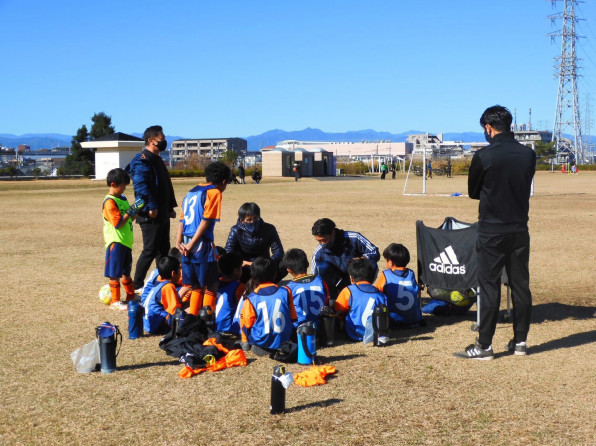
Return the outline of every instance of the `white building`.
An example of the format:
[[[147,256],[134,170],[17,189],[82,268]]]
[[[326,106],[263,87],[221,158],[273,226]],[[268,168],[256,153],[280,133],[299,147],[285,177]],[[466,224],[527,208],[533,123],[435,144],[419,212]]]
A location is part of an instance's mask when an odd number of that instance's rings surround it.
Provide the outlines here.
[[[81,143],[81,147],[89,149],[95,149],[95,179],[106,179],[108,173],[111,169],[118,168],[124,168],[142,149],[145,145],[144,140],[136,137],[119,132],[99,138],[95,140]]]

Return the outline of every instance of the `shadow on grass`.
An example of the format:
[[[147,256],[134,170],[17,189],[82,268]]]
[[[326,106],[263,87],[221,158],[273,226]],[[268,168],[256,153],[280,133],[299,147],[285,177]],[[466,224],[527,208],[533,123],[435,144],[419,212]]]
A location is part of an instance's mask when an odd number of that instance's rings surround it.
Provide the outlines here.
[[[290,413],[297,412],[307,409],[312,408],[324,408],[336,404],[341,403],[344,399],[333,398],[325,400],[316,402],[309,403],[304,405],[292,407],[293,408],[286,409],[286,413]]]
[[[349,355],[329,356],[317,355],[317,358],[324,363],[338,362],[341,361],[353,359],[366,356],[367,355],[361,354],[351,354]]]
[[[563,338],[557,339],[541,344],[534,346],[530,346],[528,349],[528,354],[535,354],[557,349],[570,348],[596,342],[596,330],[593,330],[585,332],[572,334]]]
[[[183,365],[177,360],[171,360],[169,361],[163,361],[150,363],[140,364],[136,364],[124,366],[119,366],[118,365],[117,370],[121,371],[128,370],[142,369],[150,367],[160,366],[175,365]]]
[[[596,308],[576,305],[568,305],[554,302],[556,303],[551,303],[541,304],[533,306],[532,313],[531,323],[539,323],[547,321],[561,321],[567,319],[574,319],[578,320],[594,318],[596,315]]]

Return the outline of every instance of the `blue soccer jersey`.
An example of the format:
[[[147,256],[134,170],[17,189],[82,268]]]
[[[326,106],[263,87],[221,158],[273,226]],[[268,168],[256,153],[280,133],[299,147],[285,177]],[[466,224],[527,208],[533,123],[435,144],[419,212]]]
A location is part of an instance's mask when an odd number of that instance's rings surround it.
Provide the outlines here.
[[[389,313],[392,320],[399,324],[404,324],[408,325],[418,323],[422,318],[422,314],[418,300],[419,288],[417,284],[414,272],[409,269],[405,268],[403,269],[387,269],[383,271],[377,282],[377,287],[387,296]]]
[[[239,317],[235,324],[234,319],[237,312],[238,306],[236,298],[237,290],[241,286],[240,282],[236,280],[229,282],[224,282],[220,280],[215,311],[216,330],[222,332],[234,333],[240,335]]]
[[[161,303],[161,292],[163,287],[170,282],[166,281],[162,281],[157,283],[148,294],[143,306],[144,306],[143,328],[146,333],[156,333],[159,327],[165,320],[168,315],[164,307]]]
[[[337,299],[334,308],[338,311],[343,312],[347,311],[345,320],[346,332],[351,339],[358,341],[362,341],[364,334],[367,320],[372,317],[373,311],[376,306],[382,304],[387,305],[387,300],[386,296],[371,284],[366,282],[358,282],[347,287],[342,290]]]
[[[319,315],[323,306],[327,305],[329,297],[327,287],[323,280],[318,276],[312,275],[308,275],[296,279],[285,285],[291,290],[298,320],[294,323],[295,329],[303,322],[311,321],[317,323]]]
[[[158,284],[158,279],[159,273],[156,267],[151,273],[145,283],[141,297],[141,304],[144,306],[147,298],[152,289]]]
[[[185,197],[182,204],[182,215],[181,215],[183,242],[188,243],[193,237],[197,231],[202,220],[208,221],[208,226],[201,238],[193,247],[192,252],[192,261],[199,263],[216,261],[216,253],[213,246],[214,236],[213,232],[215,224],[220,219],[221,201],[221,192],[213,184],[199,185],[190,190]]]
[[[277,349],[285,342],[289,340],[293,331],[292,320],[296,318],[291,293],[288,288],[270,284],[265,284],[256,288],[248,297],[244,303],[242,311],[243,325],[249,344],[269,349]]]

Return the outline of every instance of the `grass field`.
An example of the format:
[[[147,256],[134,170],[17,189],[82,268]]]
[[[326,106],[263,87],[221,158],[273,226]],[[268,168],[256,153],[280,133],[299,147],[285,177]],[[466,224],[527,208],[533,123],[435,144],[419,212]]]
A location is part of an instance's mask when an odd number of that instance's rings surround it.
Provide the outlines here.
[[[126,330],[126,313],[113,311],[99,302],[97,292],[104,283],[101,203],[107,191],[104,182],[62,180],[0,183],[0,263],[3,279],[0,324],[0,444],[275,444],[378,445],[474,444],[493,445],[596,444],[596,263],[595,259],[596,173],[588,172],[575,176],[538,172],[530,212],[531,253],[530,268],[534,306],[527,358],[504,355],[504,347],[512,333],[510,324],[498,324],[494,341],[496,361],[464,361],[451,356],[475,339],[469,327],[475,319],[475,310],[462,317],[427,317],[428,327],[392,332],[392,345],[382,349],[347,343],[318,352],[339,370],[327,385],[311,388],[289,387],[286,415],[269,415],[270,376],[274,361],[247,353],[250,365],[182,380],[176,375],[182,366],[159,350],[157,336],[131,341],[125,337],[118,360],[118,371],[110,375],[76,373],[68,354],[93,339],[95,326],[107,320]],[[412,251],[412,269],[416,260],[415,221],[421,219],[429,226],[438,226],[447,215],[466,221],[476,221],[477,202],[466,197],[402,196],[404,175],[395,180],[352,178],[321,181],[265,178],[261,184],[231,185],[224,195],[222,220],[216,227],[216,242],[223,245],[241,203],[254,200],[261,206],[263,219],[276,225],[285,248],[299,247],[310,255],[317,244],[310,233],[311,224],[320,217],[331,217],[340,228],[360,231],[381,249],[393,242],[402,242]],[[466,192],[467,177],[430,179],[428,193]],[[174,185],[179,203],[196,180],[175,178]],[[137,259],[141,246],[140,230],[136,226],[133,258]],[[408,190],[422,189],[415,178]],[[305,367],[290,364],[289,371],[301,371]]]

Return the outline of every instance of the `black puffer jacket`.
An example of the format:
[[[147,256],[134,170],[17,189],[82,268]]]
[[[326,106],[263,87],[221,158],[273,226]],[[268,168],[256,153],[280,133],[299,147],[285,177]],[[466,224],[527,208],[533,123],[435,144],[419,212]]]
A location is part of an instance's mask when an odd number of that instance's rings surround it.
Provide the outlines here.
[[[274,225],[265,222],[260,218],[258,222],[255,226],[255,230],[251,233],[248,232],[240,221],[235,225],[231,227],[227,242],[225,248],[226,252],[234,252],[240,254],[243,260],[252,261],[257,257],[261,257],[271,259],[279,264],[283,258],[284,252],[283,247],[276,229]]]

